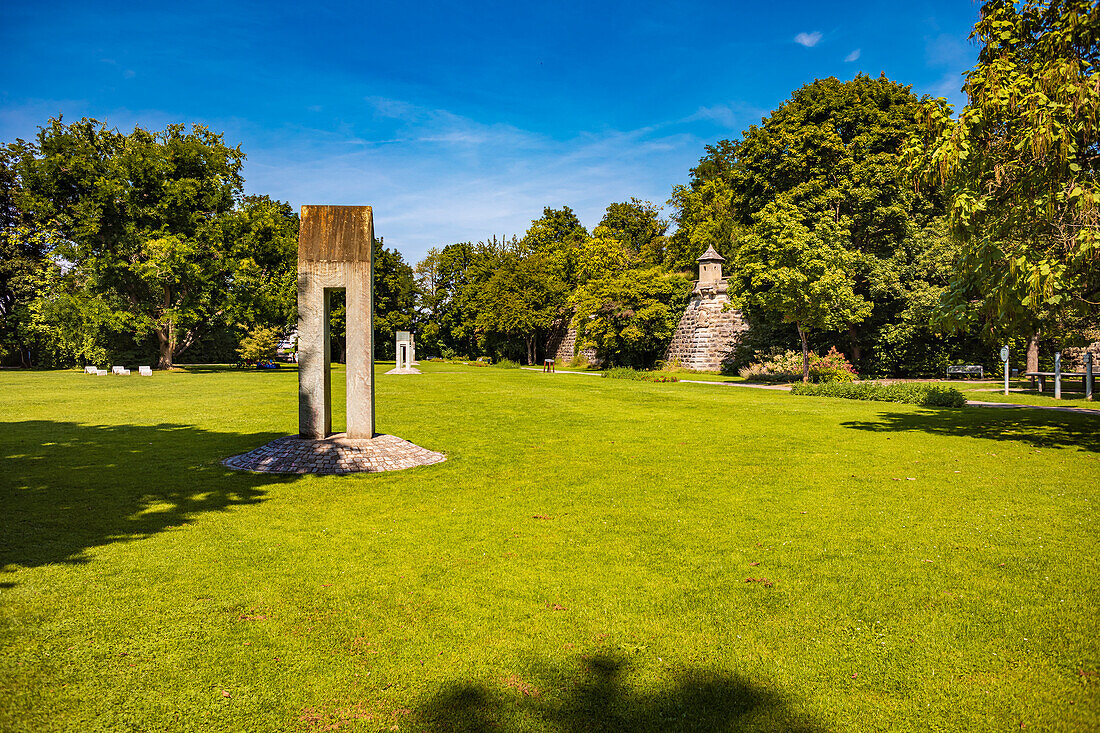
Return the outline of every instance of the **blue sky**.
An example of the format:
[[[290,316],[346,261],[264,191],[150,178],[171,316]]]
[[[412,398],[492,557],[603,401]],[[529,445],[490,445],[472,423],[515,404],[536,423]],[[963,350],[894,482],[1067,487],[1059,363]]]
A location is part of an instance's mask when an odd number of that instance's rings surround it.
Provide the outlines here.
[[[430,246],[524,232],[545,206],[570,205],[591,229],[609,203],[636,197],[663,204],[711,142],[736,136],[814,78],[880,74],[961,106],[962,73],[976,60],[977,49],[966,40],[979,8],[969,0],[846,2],[359,3],[197,2],[188,3],[32,2],[9,0],[0,7],[0,142],[32,137],[38,126],[59,112],[71,120],[90,115],[126,131],[136,124],[159,130],[172,121],[206,124],[246,152],[246,189],[293,203],[371,204],[377,232],[414,264]]]

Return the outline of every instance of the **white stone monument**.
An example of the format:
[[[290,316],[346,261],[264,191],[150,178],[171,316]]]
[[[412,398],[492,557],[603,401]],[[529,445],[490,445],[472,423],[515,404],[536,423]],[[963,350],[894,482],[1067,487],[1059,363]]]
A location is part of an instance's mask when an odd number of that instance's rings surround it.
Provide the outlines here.
[[[407,331],[396,331],[396,367],[385,374],[421,374],[420,370],[416,369],[413,365],[415,361],[415,343],[412,333]]]

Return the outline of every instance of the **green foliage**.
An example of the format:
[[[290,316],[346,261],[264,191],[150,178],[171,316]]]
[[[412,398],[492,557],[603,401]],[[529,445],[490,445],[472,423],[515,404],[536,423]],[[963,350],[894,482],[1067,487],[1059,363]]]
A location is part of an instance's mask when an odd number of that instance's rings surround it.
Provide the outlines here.
[[[261,326],[253,328],[242,340],[237,352],[241,361],[252,363],[275,358],[280,334],[279,330],[274,327],[266,327]]]
[[[808,231],[821,235],[828,227],[833,245],[848,251],[844,268],[853,292],[872,306],[866,317],[846,323],[838,320],[816,339],[812,333],[807,338],[819,347],[840,342],[862,373],[902,373],[911,368],[923,369],[922,355],[970,347],[969,343],[945,342],[930,328],[923,302],[937,297],[948,284],[955,252],[943,244],[942,206],[935,186],[914,191],[901,150],[906,140],[924,130],[920,120],[929,109],[943,109],[943,102],[917,98],[908,87],[884,78],[859,75],[854,80],[820,79],[795,91],[790,99],[735,141],[724,140],[707,148],[688,185],[675,188],[671,202],[679,228],[669,242],[667,262],[678,269],[690,269],[709,243],[730,261],[733,272],[741,242],[759,232],[759,219],[770,211],[784,210]],[[784,329],[775,309],[761,309],[750,297],[742,304],[753,330],[763,331],[756,345],[788,345],[795,329]]]
[[[602,372],[604,378],[657,383],[671,383],[678,382],[679,378],[674,374],[664,371],[656,371],[638,370],[628,367],[613,367]]]
[[[525,345],[527,364],[534,364],[536,359],[536,340],[539,334],[548,332],[564,306],[567,295],[567,286],[562,277],[554,254],[544,250],[535,250],[523,257],[516,251],[503,252],[498,266],[480,290],[476,325],[485,332],[522,339]]]
[[[926,182],[946,187],[952,226],[964,245],[959,271],[943,298],[943,321],[954,328],[968,328],[979,322],[999,333],[1029,334],[1068,318],[1094,322],[1100,295],[1100,68],[1100,32],[1096,4],[1091,0],[1027,0],[1019,3],[993,0],[984,3],[971,37],[981,45],[978,63],[967,75],[964,89],[969,99],[956,124],[946,108],[928,108],[925,118],[933,142],[926,144],[927,135],[914,136],[908,150],[913,169]]]
[[[232,287],[228,290],[225,305],[227,318],[233,322],[253,326],[271,326],[284,334],[297,324],[297,259],[299,216],[288,203],[273,200],[267,196],[245,196],[224,222],[224,239],[232,260]]]
[[[577,329],[578,348],[593,348],[601,362],[613,366],[648,366],[661,356],[680,319],[691,285],[682,275],[664,273],[658,267],[627,271],[590,281],[578,288],[568,300],[575,313],[571,324]]]
[[[125,135],[88,118],[66,126],[58,117],[40,129],[35,142],[18,141],[7,146],[6,157],[17,179],[14,203],[28,219],[59,234],[53,254],[76,272],[73,282],[108,305],[122,330],[138,338],[155,333],[160,347],[159,367],[170,367],[175,356],[192,343],[200,330],[226,317],[237,261],[225,237],[236,201],[242,196],[241,150],[225,146],[221,136],[195,124],[189,132],[178,123],[156,133],[139,128]]]
[[[519,369],[521,365],[517,362],[509,359],[500,359],[492,365],[499,368],[510,369]]]
[[[802,378],[803,370],[803,355],[799,352],[790,350],[767,358],[763,358],[739,370],[740,376],[751,381],[780,382],[793,382]],[[857,379],[856,371],[843,354],[832,347],[824,358],[811,351],[808,356],[810,381],[816,382],[853,381]]]
[[[631,260],[635,260],[643,266],[654,266],[663,264],[667,242],[666,233],[670,223],[660,218],[660,208],[650,202],[632,198],[629,202],[609,204],[604,216],[593,236],[601,229],[609,235],[619,241]]]
[[[734,265],[743,300],[763,310],[778,314],[784,320],[795,324],[803,342],[803,379],[809,379],[807,330],[835,330],[845,325],[859,323],[871,313],[871,304],[855,292],[852,272],[855,256],[839,242],[845,234],[827,220],[819,222],[819,229],[811,233],[787,207],[770,206],[759,216],[755,230],[741,242]]]
[[[957,388],[921,383],[898,383],[886,384],[875,382],[829,382],[820,384],[804,383],[797,383],[792,386],[792,394],[801,395],[833,397],[856,400],[904,403],[930,407],[942,407],[959,408],[965,406],[966,398]]]

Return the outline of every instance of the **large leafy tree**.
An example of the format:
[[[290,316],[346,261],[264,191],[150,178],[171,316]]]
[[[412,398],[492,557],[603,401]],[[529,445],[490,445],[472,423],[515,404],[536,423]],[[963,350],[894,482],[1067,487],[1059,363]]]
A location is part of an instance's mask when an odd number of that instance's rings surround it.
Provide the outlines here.
[[[660,208],[650,202],[632,198],[629,202],[619,202],[610,204],[597,228],[602,228],[605,233],[621,242],[626,252],[639,262],[648,266],[662,265],[667,244],[666,234],[670,223],[660,217]]]
[[[573,293],[569,301],[574,311],[572,323],[577,330],[578,342],[585,348],[594,348],[598,358],[608,364],[647,367],[662,355],[682,315],[684,304],[691,289],[691,282],[681,274],[664,272],[659,266],[609,273],[586,282]]]
[[[579,262],[579,247],[588,238],[588,232],[570,207],[565,206],[560,209],[545,207],[541,218],[532,221],[531,225],[519,243],[520,252],[524,254],[535,252],[545,253],[548,258],[548,265],[556,271],[556,277],[570,285],[575,284]]]
[[[104,301],[137,338],[155,332],[159,347],[159,367],[171,367],[176,356],[188,347],[203,328],[224,319],[235,266],[224,239],[224,226],[242,192],[241,166],[244,156],[240,149],[227,146],[221,136],[195,124],[189,131],[176,123],[157,133],[138,128],[126,135],[88,118],[69,125],[56,118],[40,129],[35,142],[18,141],[7,148],[18,183],[16,205],[33,220],[58,232],[62,240],[53,253],[81,275],[83,288]]]
[[[534,364],[537,358],[536,345],[540,334],[545,334],[552,326],[564,306],[568,293],[567,287],[550,252],[536,251],[523,256],[519,252],[509,251],[503,256],[499,265],[482,289],[481,302],[477,323],[484,332],[494,332],[508,338],[522,339],[528,364]]]
[[[745,237],[739,247],[734,269],[745,301],[763,310],[777,314],[785,321],[795,324],[801,342],[803,357],[803,379],[808,382],[808,331],[813,330],[835,330],[838,326],[860,322],[870,314],[872,305],[855,291],[853,275],[854,256],[842,243],[842,233],[834,222],[820,221],[817,230],[811,231],[802,223],[794,207],[770,205],[759,215],[753,232]]]
[[[49,266],[48,255],[56,242],[51,230],[36,223],[17,206],[18,179],[7,149],[0,146],[0,358],[15,357],[22,366],[32,366],[32,341],[30,334],[31,313],[30,305],[41,291],[45,274]]]
[[[950,204],[951,227],[964,246],[958,272],[942,301],[947,322],[960,329],[979,322],[996,332],[1029,334],[1076,320],[1095,323],[1100,301],[1100,19],[1094,0],[990,0],[984,3],[971,37],[981,45],[977,66],[967,73],[964,89],[969,100],[956,123],[942,106],[927,108],[926,120],[936,139],[927,148],[917,135],[909,151],[924,180],[944,187]]]
[[[859,76],[845,83],[834,78],[818,80],[799,89],[759,125],[750,127],[739,140],[710,145],[687,185],[675,188],[671,202],[679,228],[669,243],[666,261],[674,269],[692,269],[695,259],[710,244],[731,261],[736,259],[740,239],[758,225],[757,217],[769,204],[777,204],[807,230],[816,233],[828,222],[833,243],[845,251],[854,291],[874,306],[868,318],[847,323],[832,320],[829,330],[848,343],[850,355],[863,371],[883,371],[893,368],[881,349],[887,334],[906,333],[914,342],[909,351],[918,352],[938,338],[925,323],[906,323],[907,318],[920,316],[911,306],[907,278],[920,277],[928,287],[941,288],[945,285],[913,267],[936,242],[931,240],[943,211],[935,187],[914,190],[901,152],[910,137],[923,131],[922,120],[933,110],[947,109],[942,101],[917,98],[908,87],[883,77]]]
[[[297,256],[299,216],[288,203],[277,201],[265,196],[245,196],[233,213],[224,218],[223,234],[225,247],[233,266],[231,287],[227,289],[225,306],[229,313],[231,321],[249,330],[261,327],[273,328],[283,336],[297,323]]]

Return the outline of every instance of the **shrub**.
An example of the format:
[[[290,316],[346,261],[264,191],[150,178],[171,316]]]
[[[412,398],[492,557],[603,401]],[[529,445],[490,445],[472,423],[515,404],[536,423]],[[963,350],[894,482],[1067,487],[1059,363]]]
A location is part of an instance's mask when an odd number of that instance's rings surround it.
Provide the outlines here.
[[[617,367],[606,370],[603,374],[604,378],[620,379],[661,383],[679,382],[678,378],[672,374],[665,372],[643,371],[636,370],[628,367]]]
[[[493,365],[500,368],[513,369],[519,369],[521,365],[517,362],[510,359],[501,359]]]
[[[965,405],[967,399],[960,391],[952,387],[931,384],[913,383],[900,383],[886,384],[875,382],[834,382],[821,384],[799,383],[792,386],[792,394],[800,395],[823,396],[849,399],[913,404],[929,407],[943,407],[958,408]]]
[[[256,327],[243,338],[237,352],[242,361],[250,363],[275,359],[279,338],[277,329],[265,327]]]
[[[740,376],[751,381],[786,382],[801,381],[803,372],[802,355],[800,351],[789,350],[781,354],[753,363],[739,371]],[[828,353],[822,357],[811,351],[808,356],[810,379],[815,382],[851,382],[857,379],[856,371],[843,354],[832,346]]]
[[[578,353],[571,358],[567,364],[568,367],[573,368],[586,368],[590,366],[589,358],[583,354]]]

